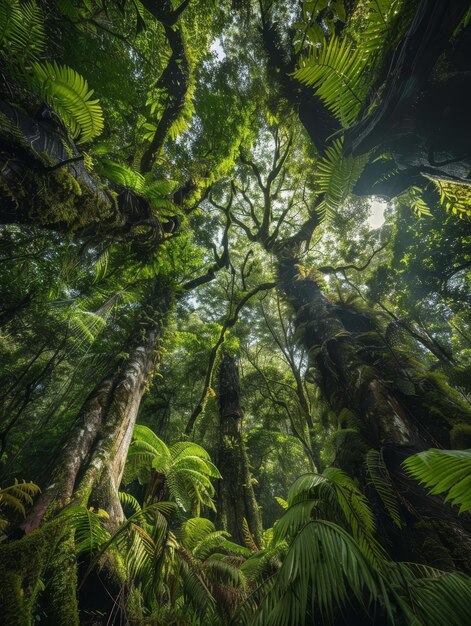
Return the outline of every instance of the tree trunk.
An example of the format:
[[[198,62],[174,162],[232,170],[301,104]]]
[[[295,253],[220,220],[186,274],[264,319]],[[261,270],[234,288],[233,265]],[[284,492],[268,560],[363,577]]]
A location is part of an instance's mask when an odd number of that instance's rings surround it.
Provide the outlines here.
[[[471,539],[465,528],[467,521],[460,522],[452,509],[437,498],[430,498],[419,485],[404,475],[400,463],[410,454],[432,447],[449,447],[452,423],[469,422],[469,410],[445,383],[420,370],[410,357],[388,345],[380,328],[372,316],[329,300],[313,280],[298,278],[295,258],[283,258],[279,264],[281,285],[294,311],[297,333],[308,354],[308,375],[318,386],[331,407],[337,413],[338,427],[346,433],[339,441],[335,463],[358,479],[367,491],[368,485],[364,463],[366,451],[373,448],[381,452],[398,495],[404,527],[401,532],[394,529],[380,503],[376,507],[381,539],[398,559],[427,562],[435,566],[471,570]]]
[[[243,520],[246,519],[250,532],[258,546],[261,547],[262,527],[260,512],[255,497],[247,452],[242,431],[243,410],[240,405],[240,393],[238,369],[234,358],[224,353],[219,371],[220,438],[218,467],[222,477],[218,484],[217,521],[219,526],[231,533],[235,541],[244,544]]]
[[[75,423],[72,427],[54,464],[47,486],[27,517],[21,528],[27,533],[37,527],[46,513],[56,512],[73,501],[85,504],[89,503],[108,511],[112,520],[121,521],[122,513],[117,494],[140,403],[148,382],[159,361],[158,349],[164,321],[171,304],[170,290],[165,286],[156,297],[156,302],[146,311],[144,319],[139,321],[130,340],[129,356],[113,368],[88,396]]]
[[[48,590],[45,594],[49,624],[78,624],[76,596],[76,562],[74,543],[70,528],[53,515],[69,504],[74,503],[108,511],[111,530],[124,518],[118,493],[125,462],[140,404],[148,383],[160,359],[159,346],[166,317],[172,304],[171,291],[167,286],[156,287],[152,301],[135,327],[129,343],[129,356],[115,367],[90,393],[53,464],[46,487],[21,526],[26,536],[1,548],[0,560],[4,560],[0,590],[0,612],[9,610],[9,590],[12,585],[23,590],[29,608],[13,619],[17,612],[13,605],[11,624],[21,626],[31,623],[39,581],[47,571]],[[97,579],[118,592],[124,581],[114,560],[107,558]],[[42,557],[30,562],[14,557],[26,546],[44,545],[48,546],[42,550]],[[68,606],[64,608],[60,598],[68,597]]]

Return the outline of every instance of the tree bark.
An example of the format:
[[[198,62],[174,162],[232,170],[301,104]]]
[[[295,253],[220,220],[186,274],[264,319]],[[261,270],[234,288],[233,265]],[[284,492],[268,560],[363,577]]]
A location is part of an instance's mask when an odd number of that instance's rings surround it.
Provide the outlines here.
[[[262,526],[259,508],[256,501],[249,464],[249,460],[242,432],[243,412],[240,403],[240,393],[238,369],[234,357],[224,353],[219,370],[219,400],[220,414],[219,431],[220,435],[218,467],[222,477],[218,486],[217,513],[217,521],[219,526],[231,533],[235,541],[244,544],[243,520],[245,519],[256,543],[260,548],[262,536]]]
[[[119,522],[123,516],[118,497],[118,489],[141,400],[149,380],[160,359],[159,346],[164,322],[171,305],[171,291],[165,286],[154,296],[152,305],[147,309],[144,318],[140,319],[130,340],[129,356],[122,362],[118,363],[113,369],[94,389],[85,402],[77,419],[67,435],[60,453],[54,463],[47,486],[21,526],[27,534],[38,526],[46,514],[56,512],[74,501],[107,510],[113,523]]]
[[[400,463],[411,454],[432,447],[449,447],[452,423],[469,422],[470,410],[454,398],[450,389],[418,369],[410,358],[394,351],[387,342],[372,316],[329,300],[313,280],[299,279],[295,258],[283,257],[279,261],[280,282],[286,297],[293,308],[298,336],[308,354],[308,375],[319,387],[325,398],[338,417],[339,426],[347,435],[337,449],[336,464],[360,481],[364,489],[369,490],[364,463],[367,449],[380,450],[397,493],[404,527],[401,532],[394,528],[379,504],[374,508],[378,518],[380,538],[398,559],[427,562],[436,566],[471,571],[471,541],[469,520],[458,518],[454,511],[440,499],[431,497],[414,481],[405,476]]]

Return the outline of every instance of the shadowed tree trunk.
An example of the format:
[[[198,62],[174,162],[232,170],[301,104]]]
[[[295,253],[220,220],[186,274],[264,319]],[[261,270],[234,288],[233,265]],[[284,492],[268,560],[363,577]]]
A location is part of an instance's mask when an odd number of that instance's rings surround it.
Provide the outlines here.
[[[471,541],[469,520],[458,518],[454,511],[437,498],[430,498],[416,482],[406,478],[400,463],[411,454],[432,447],[450,447],[450,431],[454,423],[469,422],[470,410],[456,398],[450,388],[417,368],[410,358],[396,351],[388,344],[374,318],[355,309],[328,300],[314,280],[299,277],[295,259],[286,256],[279,261],[281,286],[294,312],[297,333],[309,356],[308,375],[319,387],[325,398],[338,417],[338,428],[345,430],[345,437],[338,442],[336,464],[358,479],[365,489],[369,489],[364,464],[366,452],[370,449],[380,450],[397,494],[403,525],[402,531],[394,528],[380,504],[375,507],[381,539],[399,560],[418,561],[445,568],[471,570]]]
[[[240,393],[238,369],[234,357],[224,353],[219,370],[219,380],[220,434],[218,468],[222,476],[218,486],[217,521],[219,526],[231,533],[235,541],[244,544],[243,520],[247,521],[248,527],[258,546],[261,546],[262,530],[261,519],[253,488],[249,466],[249,461],[242,431],[243,411],[240,405]]]

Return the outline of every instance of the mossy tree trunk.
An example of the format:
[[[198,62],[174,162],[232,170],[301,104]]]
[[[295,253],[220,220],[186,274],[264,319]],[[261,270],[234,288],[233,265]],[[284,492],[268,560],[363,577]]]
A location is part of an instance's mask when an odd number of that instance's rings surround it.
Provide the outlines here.
[[[219,370],[219,399],[220,415],[219,427],[220,437],[219,444],[218,467],[222,477],[218,484],[217,521],[219,526],[231,533],[235,541],[244,544],[243,519],[247,521],[250,532],[258,546],[261,546],[262,532],[262,526],[260,513],[255,496],[249,464],[249,460],[243,436],[243,411],[240,404],[240,391],[238,370],[234,357],[224,353]]]
[[[77,623],[76,585],[77,581],[74,547],[69,528],[59,527],[48,533],[57,518],[53,516],[69,504],[79,504],[105,510],[109,515],[109,525],[112,530],[124,517],[118,495],[118,491],[141,400],[160,358],[159,348],[166,317],[172,305],[172,292],[167,286],[157,285],[152,300],[137,323],[129,341],[128,356],[114,367],[88,396],[75,422],[68,432],[60,452],[53,462],[46,486],[22,525],[25,537],[6,546],[4,557],[18,553],[32,541],[49,544],[42,557],[30,562],[23,559],[8,558],[0,587],[0,613],[7,608],[10,583],[23,594],[23,604],[27,607],[16,620],[8,623],[22,626],[31,623],[38,582],[47,573],[48,584],[45,593],[49,623],[68,625]],[[119,572],[107,571],[103,574],[112,586],[122,577]],[[75,607],[65,609],[61,597],[75,600]],[[113,568],[113,560],[107,559],[107,569]]]
[[[337,427],[345,433],[338,440],[336,464],[359,480],[365,489],[369,489],[364,463],[366,453],[370,448],[380,451],[396,491],[403,524],[402,531],[394,527],[379,499],[375,506],[381,539],[399,560],[420,561],[447,568],[471,569],[471,537],[452,509],[437,498],[430,498],[419,485],[404,475],[400,463],[411,454],[432,447],[450,447],[450,430],[454,423],[470,421],[470,410],[446,384],[423,370],[407,355],[388,344],[376,320],[369,314],[329,300],[314,280],[299,277],[295,259],[288,256],[280,258],[279,269],[281,286],[294,311],[297,334],[308,354],[308,376],[318,387],[337,417]]]

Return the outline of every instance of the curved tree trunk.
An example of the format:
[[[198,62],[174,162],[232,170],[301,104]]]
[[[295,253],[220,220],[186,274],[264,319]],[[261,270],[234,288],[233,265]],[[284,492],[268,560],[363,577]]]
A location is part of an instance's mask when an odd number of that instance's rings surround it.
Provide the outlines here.
[[[400,463],[411,454],[432,447],[450,447],[450,431],[454,423],[469,422],[470,412],[446,385],[419,371],[409,358],[388,345],[374,319],[366,314],[327,299],[313,280],[298,278],[295,258],[283,258],[279,264],[281,285],[294,311],[297,333],[309,356],[308,374],[319,387],[330,406],[337,414],[338,427],[346,433],[338,443],[336,464],[358,479],[365,489],[369,489],[364,464],[367,449],[381,450],[386,467],[397,492],[403,525],[402,531],[395,530],[378,500],[376,510],[381,538],[398,559],[424,561],[436,566],[471,570],[471,540],[469,522],[459,520],[454,511],[437,498],[431,498],[415,481],[406,478]]]
[[[218,467],[222,477],[218,484],[217,521],[219,526],[231,533],[235,541],[244,544],[243,520],[247,522],[250,532],[260,548],[262,537],[262,526],[260,513],[255,497],[247,452],[242,431],[243,410],[240,405],[240,391],[238,370],[234,358],[224,353],[219,371],[219,378],[220,434]]]

